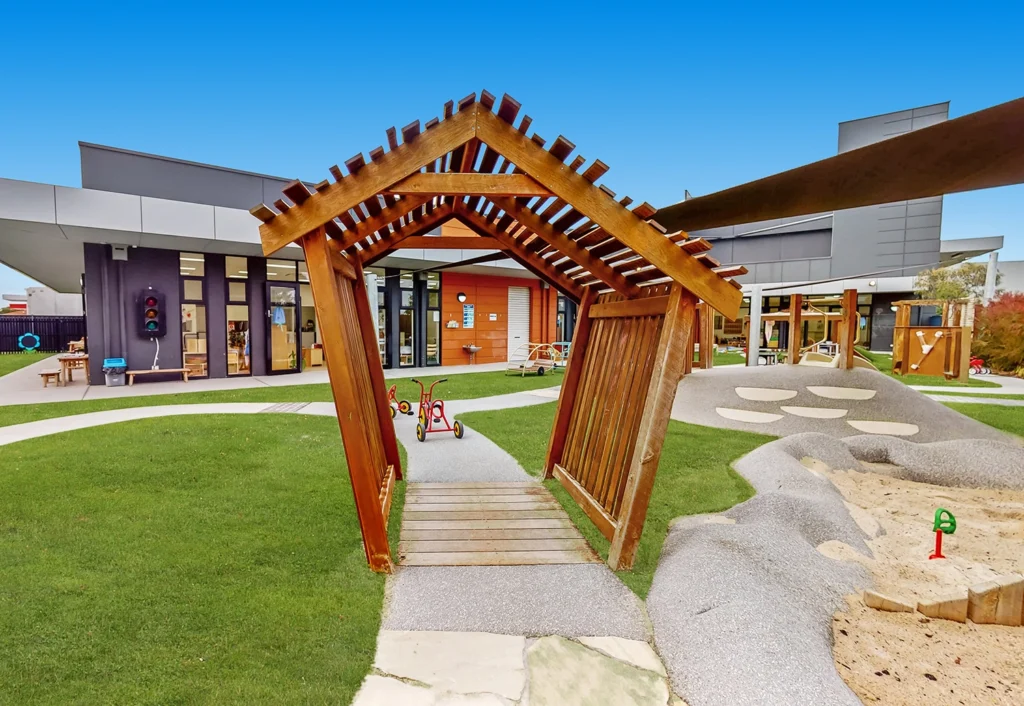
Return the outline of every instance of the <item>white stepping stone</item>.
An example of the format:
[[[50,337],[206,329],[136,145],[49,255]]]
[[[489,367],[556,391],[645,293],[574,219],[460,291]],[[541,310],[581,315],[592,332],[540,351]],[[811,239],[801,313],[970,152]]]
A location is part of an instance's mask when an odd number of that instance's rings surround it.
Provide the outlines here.
[[[578,640],[583,644],[604,654],[642,669],[654,672],[664,677],[668,675],[661,660],[648,643],[616,637],[582,637]]]
[[[774,402],[787,400],[793,398],[798,394],[796,390],[791,390],[772,388],[750,387],[737,387],[735,390],[738,396],[745,400]]]
[[[485,692],[496,694],[513,701],[519,700],[525,687],[526,675],[523,654],[526,644],[525,637],[500,635],[476,632],[382,631],[379,636],[374,667],[381,672],[400,678],[424,683],[442,691],[470,694]]]
[[[716,412],[724,418],[736,421],[758,424],[764,424],[774,422],[783,418],[783,415],[779,414],[768,413],[737,409],[716,407]]]
[[[915,424],[907,423],[879,421],[855,420],[848,420],[848,424],[860,431],[871,434],[898,436],[909,436],[917,434],[920,428]]]
[[[814,394],[820,397],[831,399],[854,400],[869,400],[875,397],[877,391],[863,388],[845,387],[817,386],[808,386],[807,389]]]
[[[843,417],[849,412],[845,409],[805,407],[799,406],[781,406],[782,410],[789,414],[801,417],[823,419],[835,419]]]
[[[351,706],[392,706],[397,703],[406,706],[433,706],[435,702],[435,694],[429,689],[409,684],[398,680],[371,674],[366,677]]]

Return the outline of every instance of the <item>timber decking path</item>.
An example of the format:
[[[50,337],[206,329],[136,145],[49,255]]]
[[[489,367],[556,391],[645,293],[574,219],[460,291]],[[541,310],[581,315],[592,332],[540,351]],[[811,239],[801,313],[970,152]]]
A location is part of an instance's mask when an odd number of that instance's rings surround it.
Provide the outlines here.
[[[410,483],[407,487],[398,562],[405,566],[496,566],[599,563],[600,559],[575,527],[559,503],[543,485],[538,483]]]

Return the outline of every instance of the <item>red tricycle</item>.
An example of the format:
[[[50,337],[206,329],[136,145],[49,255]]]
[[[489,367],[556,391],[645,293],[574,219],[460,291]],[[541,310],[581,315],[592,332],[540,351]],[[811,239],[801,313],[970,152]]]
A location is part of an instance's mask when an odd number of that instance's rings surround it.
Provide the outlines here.
[[[457,439],[462,439],[464,432],[464,426],[459,420],[451,424],[446,417],[443,400],[433,398],[433,388],[439,383],[446,382],[447,378],[435,380],[427,389],[420,380],[412,379],[412,381],[420,385],[421,391],[416,437],[421,442],[425,441],[427,433],[448,432],[453,432]]]
[[[979,357],[972,354],[969,365],[970,373],[976,375],[987,375],[991,373],[991,371],[989,367],[985,365],[985,361]]]
[[[411,403],[406,400],[398,401],[396,393],[397,385],[392,385],[388,390],[388,400],[392,418],[396,417],[396,412],[408,415],[412,415],[412,408]]]

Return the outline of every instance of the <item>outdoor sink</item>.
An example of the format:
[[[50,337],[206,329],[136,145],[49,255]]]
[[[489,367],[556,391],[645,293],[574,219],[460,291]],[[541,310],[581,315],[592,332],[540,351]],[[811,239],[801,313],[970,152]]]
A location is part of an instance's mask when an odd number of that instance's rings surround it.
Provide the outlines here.
[[[470,354],[474,354],[483,348],[474,344],[468,344],[463,346],[463,349],[470,353]]]

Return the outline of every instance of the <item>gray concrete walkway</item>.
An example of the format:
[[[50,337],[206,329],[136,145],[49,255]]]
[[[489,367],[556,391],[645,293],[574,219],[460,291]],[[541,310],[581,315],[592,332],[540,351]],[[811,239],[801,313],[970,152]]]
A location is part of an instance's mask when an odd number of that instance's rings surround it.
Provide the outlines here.
[[[58,367],[55,360],[44,360],[0,377],[0,405],[30,404],[73,401],[87,399],[106,399],[122,397],[156,395],[316,384],[325,384],[329,382],[327,370],[323,367],[297,374],[265,376],[239,376],[227,378],[192,379],[187,383],[177,380],[162,382],[139,382],[135,385],[110,388],[101,385],[86,385],[81,371],[69,386],[43,388],[38,373],[44,370]],[[467,373],[505,370],[506,363],[489,363],[487,364],[422,368],[405,368],[384,370],[385,379],[425,376],[432,378]]]
[[[978,404],[1004,406],[1013,407],[1024,406],[1024,400],[1004,399],[1000,399],[988,397],[976,397],[949,395],[930,394],[929,398],[935,401],[945,403],[955,403]]]

